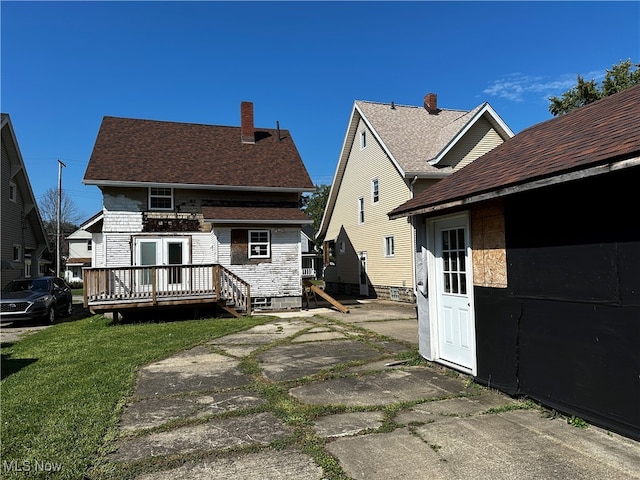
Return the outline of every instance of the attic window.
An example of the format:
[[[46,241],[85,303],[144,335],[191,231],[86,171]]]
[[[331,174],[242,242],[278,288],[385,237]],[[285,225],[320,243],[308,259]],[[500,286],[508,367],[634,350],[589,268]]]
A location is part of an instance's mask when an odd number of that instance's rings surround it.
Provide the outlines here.
[[[367,140],[366,130],[363,130],[360,134],[360,148],[362,149],[366,148]]]
[[[17,200],[17,187],[15,183],[11,182],[9,184],[9,200],[15,203]]]
[[[149,187],[149,210],[173,210],[173,189],[171,188]]]

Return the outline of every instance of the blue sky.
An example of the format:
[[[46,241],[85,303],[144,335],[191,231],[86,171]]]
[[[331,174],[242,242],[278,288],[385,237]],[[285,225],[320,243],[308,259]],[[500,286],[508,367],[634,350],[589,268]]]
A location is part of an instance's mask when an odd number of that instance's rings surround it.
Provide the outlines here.
[[[99,188],[81,183],[103,115],[161,120],[239,126],[240,101],[254,101],[256,127],[274,128],[278,120],[282,128],[290,130],[314,184],[331,184],[354,99],[420,105],[426,92],[437,93],[440,108],[471,109],[487,100],[515,133],[550,118],[548,96],[561,94],[576,83],[576,75],[601,80],[606,69],[627,58],[640,64],[640,2],[268,2],[1,2],[1,110],[10,114],[35,195],[39,197],[57,185],[57,159],[64,161],[63,188],[86,218],[102,208]]]

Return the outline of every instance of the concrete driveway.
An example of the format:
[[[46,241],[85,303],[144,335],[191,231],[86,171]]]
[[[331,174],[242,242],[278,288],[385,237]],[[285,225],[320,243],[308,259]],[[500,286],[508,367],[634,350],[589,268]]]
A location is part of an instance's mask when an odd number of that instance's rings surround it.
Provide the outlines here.
[[[345,478],[368,480],[417,479],[640,479],[640,444],[594,427],[578,428],[534,405],[473,384],[470,379],[437,365],[400,363],[410,357],[417,342],[417,324],[414,307],[374,300],[351,305],[349,315],[326,309],[280,315],[269,323],[241,333],[225,336],[140,369],[135,392],[121,412],[119,435],[108,458],[110,468],[124,472],[138,472],[136,479],[320,479]]]

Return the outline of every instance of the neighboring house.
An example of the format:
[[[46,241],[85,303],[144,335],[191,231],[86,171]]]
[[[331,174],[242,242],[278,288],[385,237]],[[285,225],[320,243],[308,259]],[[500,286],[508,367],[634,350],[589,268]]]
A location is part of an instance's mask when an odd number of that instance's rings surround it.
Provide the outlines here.
[[[123,298],[130,301],[139,294],[153,290],[154,302],[158,292],[179,292],[181,296],[197,302],[201,293],[227,288],[227,293],[237,292],[241,284],[249,286],[252,309],[297,309],[301,307],[301,225],[313,223],[300,208],[302,194],[315,189],[288,130],[254,128],[252,102],[241,102],[241,127],[218,126],[108,117],[104,118],[83,180],[84,184],[100,186],[103,196],[102,231],[93,235],[93,271],[101,270],[108,277],[111,299],[117,284]],[[226,287],[220,287],[220,274],[229,282]]]
[[[638,188],[640,184],[640,85],[621,92],[525,130],[444,181],[392,211],[389,218],[400,220],[409,215],[420,228],[417,243],[424,261],[422,281],[428,286],[419,298],[419,343],[422,356],[474,375],[478,381],[511,394],[525,394],[551,407],[640,440],[640,235]]]
[[[66,281],[75,283],[83,281],[83,274],[82,269],[85,267],[91,267],[93,255],[93,246],[92,233],[87,229],[96,223],[101,221],[103,216],[102,210],[80,225],[78,229],[65,238],[68,244],[68,257],[65,263],[64,277]]]
[[[409,106],[361,101],[354,104],[320,229],[316,237],[324,240],[325,265],[324,278],[327,292],[354,295],[362,295],[409,302],[415,302],[413,226],[404,219],[389,221],[388,212],[510,138],[513,133],[487,102],[470,111],[442,109],[437,106],[437,96],[433,93],[424,96],[424,106]]]
[[[316,251],[315,244],[312,238],[314,233],[312,225],[305,225],[302,229],[301,245],[302,257],[302,277],[309,279],[316,279],[320,277],[322,273],[322,255]]]
[[[2,194],[1,207],[2,222],[1,235],[1,283],[3,288],[9,281],[22,277],[36,277],[46,273],[50,261],[42,258],[44,254],[48,253],[47,238],[41,219],[10,117],[7,113],[1,113],[1,157],[2,161],[0,190]]]

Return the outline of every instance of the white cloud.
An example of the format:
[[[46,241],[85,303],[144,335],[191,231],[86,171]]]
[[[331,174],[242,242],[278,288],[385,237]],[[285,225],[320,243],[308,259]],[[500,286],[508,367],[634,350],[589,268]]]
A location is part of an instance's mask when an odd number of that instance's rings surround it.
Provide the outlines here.
[[[542,95],[545,100],[551,96],[557,96],[576,85],[578,74],[563,74],[554,79],[541,76],[532,76],[519,73],[512,73],[492,82],[490,86],[483,91],[484,94],[518,102],[524,101],[529,94]],[[605,71],[595,71],[580,75],[586,80],[594,79],[600,82],[604,77]]]

